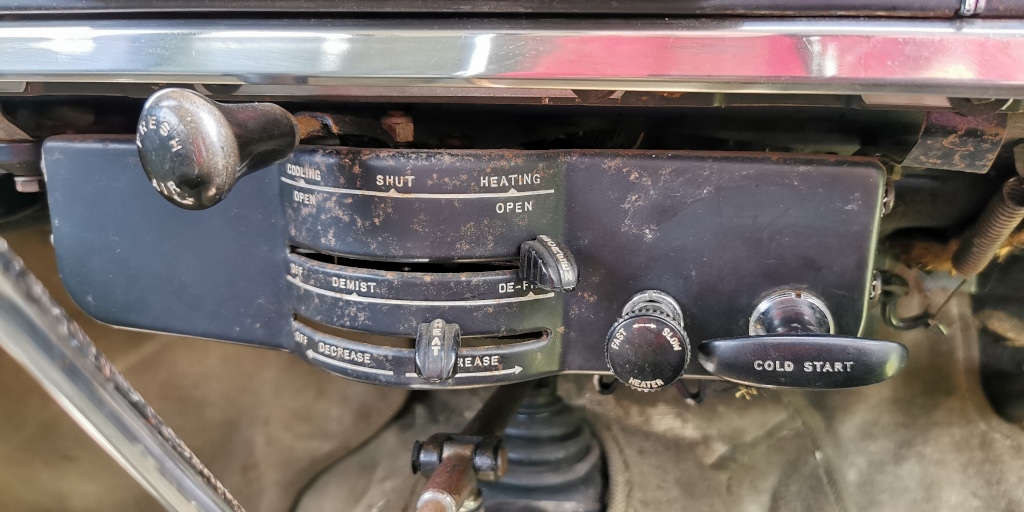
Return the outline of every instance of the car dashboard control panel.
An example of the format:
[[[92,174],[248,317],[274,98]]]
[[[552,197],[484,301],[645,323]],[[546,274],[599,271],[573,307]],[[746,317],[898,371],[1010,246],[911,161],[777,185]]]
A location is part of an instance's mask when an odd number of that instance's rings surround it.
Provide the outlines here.
[[[510,383],[563,373],[611,374],[638,390],[665,388],[681,377],[720,377],[752,385],[831,388],[870,384],[895,375],[906,359],[906,349],[896,343],[858,339],[867,305],[886,174],[875,159],[754,153],[617,150],[446,150],[299,145],[278,151],[281,160],[258,173],[230,161],[223,167],[245,178],[236,183],[202,177],[195,164],[212,162],[209,154],[187,161],[185,177],[170,172],[177,163],[146,154],[146,144],[161,143],[174,158],[192,147],[177,127],[143,115],[155,142],[119,136],[65,136],[49,138],[42,149],[61,279],[75,300],[89,315],[110,324],[287,350],[325,370],[362,382],[410,388],[455,388]],[[290,145],[288,125],[278,125],[273,137]]]

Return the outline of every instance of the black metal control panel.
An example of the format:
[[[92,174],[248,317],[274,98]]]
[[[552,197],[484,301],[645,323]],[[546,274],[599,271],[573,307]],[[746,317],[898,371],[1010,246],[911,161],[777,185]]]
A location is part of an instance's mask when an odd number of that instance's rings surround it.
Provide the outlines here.
[[[766,295],[781,288],[807,290],[829,305],[837,334],[858,335],[864,318],[884,182],[882,167],[870,159],[733,153],[614,151],[525,151],[365,149],[300,146],[285,162],[240,181],[230,196],[206,211],[177,210],[153,191],[140,168],[135,146],[126,138],[56,137],[44,144],[44,159],[61,277],[78,304],[92,316],[109,323],[289,350],[331,372],[366,382],[415,388],[462,387],[519,381],[564,372],[608,373],[604,340],[626,301],[640,290],[661,290],[678,301],[689,343],[746,335],[751,311]],[[462,338],[457,350],[454,375],[435,383],[420,376],[414,347],[357,341],[365,333],[412,339],[423,324],[438,319],[460,326]],[[559,241],[572,255],[579,270],[579,282],[571,292],[542,289],[521,278],[517,268],[521,244],[540,237]],[[685,375],[708,375],[693,357]]]

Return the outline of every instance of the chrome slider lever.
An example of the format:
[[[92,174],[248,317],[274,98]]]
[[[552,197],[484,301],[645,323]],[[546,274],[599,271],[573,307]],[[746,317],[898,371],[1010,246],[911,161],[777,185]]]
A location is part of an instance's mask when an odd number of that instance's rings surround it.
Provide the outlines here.
[[[766,387],[831,389],[865,386],[883,381],[897,374],[905,366],[908,355],[906,347],[896,342],[833,335],[834,327],[830,313],[822,301],[810,293],[794,290],[775,292],[762,301],[755,309],[750,321],[748,337],[710,340],[700,344],[697,350],[698,360],[709,373],[727,380],[751,386]]]

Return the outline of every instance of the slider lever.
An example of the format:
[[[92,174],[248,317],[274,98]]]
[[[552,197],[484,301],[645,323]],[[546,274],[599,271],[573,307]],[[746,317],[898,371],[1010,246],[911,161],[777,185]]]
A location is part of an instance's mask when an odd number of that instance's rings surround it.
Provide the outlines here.
[[[577,286],[579,278],[579,271],[575,259],[566,245],[545,235],[540,235],[534,240],[522,243],[520,247],[520,266],[519,270],[520,278],[534,286],[545,290],[558,291],[571,291]]]
[[[416,373],[425,380],[436,383],[451,379],[456,374],[456,362],[461,342],[461,330],[459,324],[449,324],[440,319],[436,319],[429,323],[421,323],[417,332],[415,351],[415,359]]]
[[[834,326],[831,315],[820,299],[804,291],[786,290],[772,294],[759,304],[750,320],[748,337],[712,340],[701,343],[697,350],[699,363],[712,375],[748,386],[829,389],[865,386],[883,381],[899,373],[906,364],[908,353],[906,347],[895,342],[834,335]]]

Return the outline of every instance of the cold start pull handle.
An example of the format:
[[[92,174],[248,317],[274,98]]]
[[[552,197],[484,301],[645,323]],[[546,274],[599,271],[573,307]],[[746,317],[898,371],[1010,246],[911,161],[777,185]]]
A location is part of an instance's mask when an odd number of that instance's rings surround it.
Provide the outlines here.
[[[301,130],[292,114],[277,105],[269,103],[219,104],[189,89],[163,89],[152,95],[145,104],[137,127],[136,142],[143,167],[154,188],[174,205],[191,210],[206,209],[221,201],[242,176],[271,165],[286,158],[298,144]]]
[[[710,340],[699,345],[697,352],[699,362],[711,374],[727,380],[751,386],[765,387],[831,389],[865,386],[886,380],[899,373],[906,364],[908,353],[906,347],[896,342],[839,336],[834,335],[831,315],[821,300],[806,292],[790,290],[774,293],[759,304],[750,320],[750,337]]]

